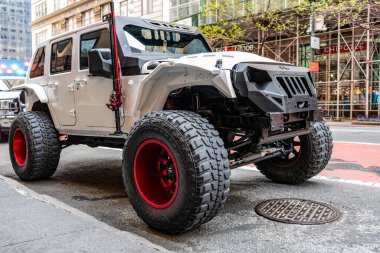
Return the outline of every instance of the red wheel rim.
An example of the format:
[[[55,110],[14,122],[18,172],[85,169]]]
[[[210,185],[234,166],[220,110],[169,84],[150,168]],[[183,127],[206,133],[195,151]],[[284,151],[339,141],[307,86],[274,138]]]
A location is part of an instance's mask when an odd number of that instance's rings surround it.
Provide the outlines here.
[[[23,166],[25,162],[27,153],[27,147],[25,137],[23,133],[19,127],[15,132],[13,138],[13,150],[14,156],[16,161],[19,166]]]
[[[283,166],[287,167],[294,164],[302,157],[301,155],[303,148],[302,146],[304,145],[303,142],[300,137],[297,136],[293,138],[288,140],[290,146],[291,144],[293,148],[293,151],[290,153],[281,157],[277,157],[275,160],[279,166]]]
[[[137,150],[134,160],[134,179],[139,193],[143,200],[151,206],[158,209],[163,209],[169,207],[174,201],[178,192],[179,186],[178,182],[179,178],[177,164],[171,151],[163,142],[154,139],[150,139],[143,142]]]

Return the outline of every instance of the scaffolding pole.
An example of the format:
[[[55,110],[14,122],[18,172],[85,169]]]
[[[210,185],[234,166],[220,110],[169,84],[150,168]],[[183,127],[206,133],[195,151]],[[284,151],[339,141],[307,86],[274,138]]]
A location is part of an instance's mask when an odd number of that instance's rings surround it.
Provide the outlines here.
[[[297,26],[296,37],[297,35],[296,41],[297,39],[296,44],[296,63],[297,67],[299,64],[299,17],[297,17]]]
[[[353,117],[353,109],[354,103],[353,105],[354,94],[353,89],[354,91],[354,86],[355,72],[354,73],[355,65],[354,55],[355,49],[355,32],[354,25],[352,25],[352,38],[351,47],[353,51],[351,53],[351,72],[350,91],[350,119],[354,118]]]
[[[340,11],[338,11],[338,35],[337,56],[337,90],[336,94],[337,96],[336,100],[337,104],[336,111],[336,118],[338,121],[339,117],[340,110],[339,106],[340,98],[339,99],[340,93],[340,48],[341,44],[340,40],[341,34],[341,24]]]
[[[365,117],[368,118],[369,114],[369,98],[368,100],[369,94],[369,83],[370,75],[369,71],[370,63],[370,22],[370,6],[368,3],[367,18],[367,26],[368,24],[367,31],[367,43],[366,62],[366,79],[365,98]]]

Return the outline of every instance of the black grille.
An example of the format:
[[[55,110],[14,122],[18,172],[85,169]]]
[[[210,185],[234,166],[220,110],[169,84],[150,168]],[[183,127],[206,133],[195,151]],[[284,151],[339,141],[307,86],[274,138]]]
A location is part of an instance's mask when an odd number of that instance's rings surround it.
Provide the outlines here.
[[[308,95],[311,97],[313,96],[312,92],[308,83],[305,77],[276,77],[277,80],[281,86],[285,91],[289,98],[292,98],[293,96],[300,95]]]

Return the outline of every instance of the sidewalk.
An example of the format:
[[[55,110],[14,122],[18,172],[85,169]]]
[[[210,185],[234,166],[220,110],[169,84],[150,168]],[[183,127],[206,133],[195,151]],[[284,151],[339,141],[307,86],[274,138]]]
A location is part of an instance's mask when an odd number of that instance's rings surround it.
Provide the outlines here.
[[[14,180],[0,176],[0,252],[103,252],[167,252],[161,247],[153,244],[143,238],[133,234],[115,229],[76,209],[72,208],[61,202],[48,196],[44,196],[32,191]]]
[[[353,120],[335,121],[330,120],[332,121],[327,120],[327,124],[331,126],[373,126],[377,127],[380,126],[380,122],[365,122]]]
[[[352,125],[352,121],[334,121],[330,120],[332,121],[326,121],[328,125],[333,126],[350,126]]]

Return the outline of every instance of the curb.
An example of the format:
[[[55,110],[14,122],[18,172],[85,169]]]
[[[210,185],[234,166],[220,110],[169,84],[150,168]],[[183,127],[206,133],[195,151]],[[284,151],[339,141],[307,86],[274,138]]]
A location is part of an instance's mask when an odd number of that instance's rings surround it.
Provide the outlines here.
[[[48,204],[58,209],[60,209],[90,221],[96,224],[105,228],[105,229],[113,231],[117,233],[121,233],[138,241],[143,244],[147,245],[151,247],[159,252],[170,252],[170,251],[160,246],[155,244],[144,238],[130,232],[120,230],[98,220],[92,216],[79,210],[68,205],[50,196],[40,194],[32,190],[15,180],[4,176],[0,175],[0,181],[2,181],[8,185],[20,194],[28,197]]]
[[[363,121],[355,121],[355,120],[350,124],[355,125],[367,125],[376,126],[380,126],[380,122]]]
[[[380,126],[380,122],[361,121],[354,120],[350,121],[327,121],[327,124],[330,126],[349,126],[353,125],[374,126]]]

